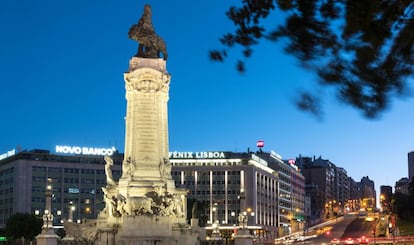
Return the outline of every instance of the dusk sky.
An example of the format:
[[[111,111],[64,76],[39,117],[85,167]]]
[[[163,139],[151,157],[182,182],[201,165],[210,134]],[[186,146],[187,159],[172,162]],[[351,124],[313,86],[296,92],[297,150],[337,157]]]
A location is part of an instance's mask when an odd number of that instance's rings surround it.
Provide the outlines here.
[[[264,151],[274,150],[285,159],[294,158],[300,155],[322,157],[345,169],[356,182],[366,175],[374,181],[379,194],[379,185],[389,185],[394,188],[395,181],[408,176],[407,153],[414,150],[414,99],[397,99],[379,119],[371,120],[364,118],[360,112],[336,100],[331,89],[321,88],[320,93],[324,100],[323,117],[319,119],[296,108],[293,102],[300,91],[316,84],[315,75],[300,68],[296,59],[283,54],[283,45],[266,42],[261,43],[247,62],[247,73],[242,75],[235,70],[235,59],[231,58],[224,63],[216,63],[209,60],[208,50],[221,48],[218,40],[222,34],[233,30],[232,22],[224,15],[230,4],[240,2],[219,0],[197,1],[133,1],[85,0],[61,1],[51,0],[33,1],[29,0],[15,1],[4,1],[0,2],[0,24],[2,35],[0,42],[0,72],[2,83],[0,102],[0,155],[19,146],[24,150],[45,149],[54,153],[55,145],[106,147],[115,146],[120,152],[124,152],[124,120],[126,105],[123,73],[128,70],[129,59],[136,54],[138,43],[128,38],[128,30],[141,17],[145,3],[151,3],[155,30],[166,42],[168,54],[167,69],[171,76],[169,108],[169,151],[230,151],[241,152],[256,149],[256,140],[265,140]],[[241,53],[232,49],[230,53],[234,58]]]

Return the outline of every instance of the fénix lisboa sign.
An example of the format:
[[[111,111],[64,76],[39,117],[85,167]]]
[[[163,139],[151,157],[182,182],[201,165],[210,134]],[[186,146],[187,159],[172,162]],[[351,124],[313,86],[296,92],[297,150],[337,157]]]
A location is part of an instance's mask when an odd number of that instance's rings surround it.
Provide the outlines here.
[[[222,159],[226,158],[225,153],[223,152],[180,152],[174,151],[176,152],[169,152],[169,158],[172,159]]]
[[[111,156],[116,151],[116,147],[104,148],[90,147],[72,146],[60,145],[56,145],[55,149],[56,153],[71,154],[91,155],[103,156],[107,155]]]

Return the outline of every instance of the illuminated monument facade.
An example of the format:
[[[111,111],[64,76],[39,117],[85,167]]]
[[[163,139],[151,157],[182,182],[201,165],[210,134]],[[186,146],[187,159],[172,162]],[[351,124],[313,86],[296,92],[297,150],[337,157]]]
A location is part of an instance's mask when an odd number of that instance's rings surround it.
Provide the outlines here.
[[[167,104],[169,97],[169,90],[170,76],[166,69],[166,63],[167,55],[165,43],[155,32],[151,20],[151,9],[149,5],[145,5],[144,12],[138,23],[132,26],[129,32],[129,37],[139,43],[138,52],[130,61],[128,71],[124,74],[127,105],[126,113],[125,156],[122,165],[122,175],[119,181],[113,180],[111,168],[113,161],[109,156],[105,157],[107,184],[103,189],[106,207],[100,213],[96,222],[96,229],[82,228],[82,236],[96,241],[96,244],[189,244],[197,244],[198,238],[198,228],[187,225],[186,208],[186,190],[176,188],[171,175],[171,164],[168,157],[169,150],[168,143],[168,115]]]

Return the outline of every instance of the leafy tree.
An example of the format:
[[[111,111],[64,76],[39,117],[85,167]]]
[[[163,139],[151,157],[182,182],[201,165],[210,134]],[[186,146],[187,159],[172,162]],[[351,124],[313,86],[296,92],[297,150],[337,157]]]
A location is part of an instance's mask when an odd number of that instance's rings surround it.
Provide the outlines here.
[[[34,240],[37,235],[41,232],[43,221],[32,214],[24,213],[16,213],[9,217],[5,227],[5,234],[9,240],[13,241],[21,238],[22,236],[26,240],[30,240],[30,241]]]
[[[237,64],[237,68],[241,73],[245,72],[244,60],[252,56],[253,46],[258,44],[263,39],[272,41],[287,40],[285,51],[298,59],[302,66],[313,71],[318,75],[319,85],[324,86],[333,86],[340,100],[363,112],[366,117],[375,118],[389,106],[391,100],[395,97],[400,97],[409,94],[408,79],[414,76],[414,0],[275,0],[241,0],[241,6],[231,6],[226,14],[236,27],[235,31],[224,35],[220,40],[224,49],[210,51],[210,59],[223,62],[228,55],[228,49],[238,45],[242,47],[242,57]],[[303,92],[301,98],[297,103],[299,108],[316,114],[320,113],[320,100],[317,87],[313,90]],[[269,23],[269,18],[285,16],[284,24],[279,24],[276,18],[274,26],[265,26],[264,22]]]
[[[414,208],[412,204],[413,204],[414,200],[414,195],[409,195],[398,192],[394,194],[394,210],[398,217],[405,220],[414,220]]]

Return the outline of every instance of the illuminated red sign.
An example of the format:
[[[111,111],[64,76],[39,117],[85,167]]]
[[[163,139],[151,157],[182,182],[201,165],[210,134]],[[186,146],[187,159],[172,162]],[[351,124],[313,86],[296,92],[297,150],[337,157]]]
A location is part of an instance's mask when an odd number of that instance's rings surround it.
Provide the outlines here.
[[[257,147],[261,148],[264,147],[264,141],[262,140],[258,140],[257,143]]]

